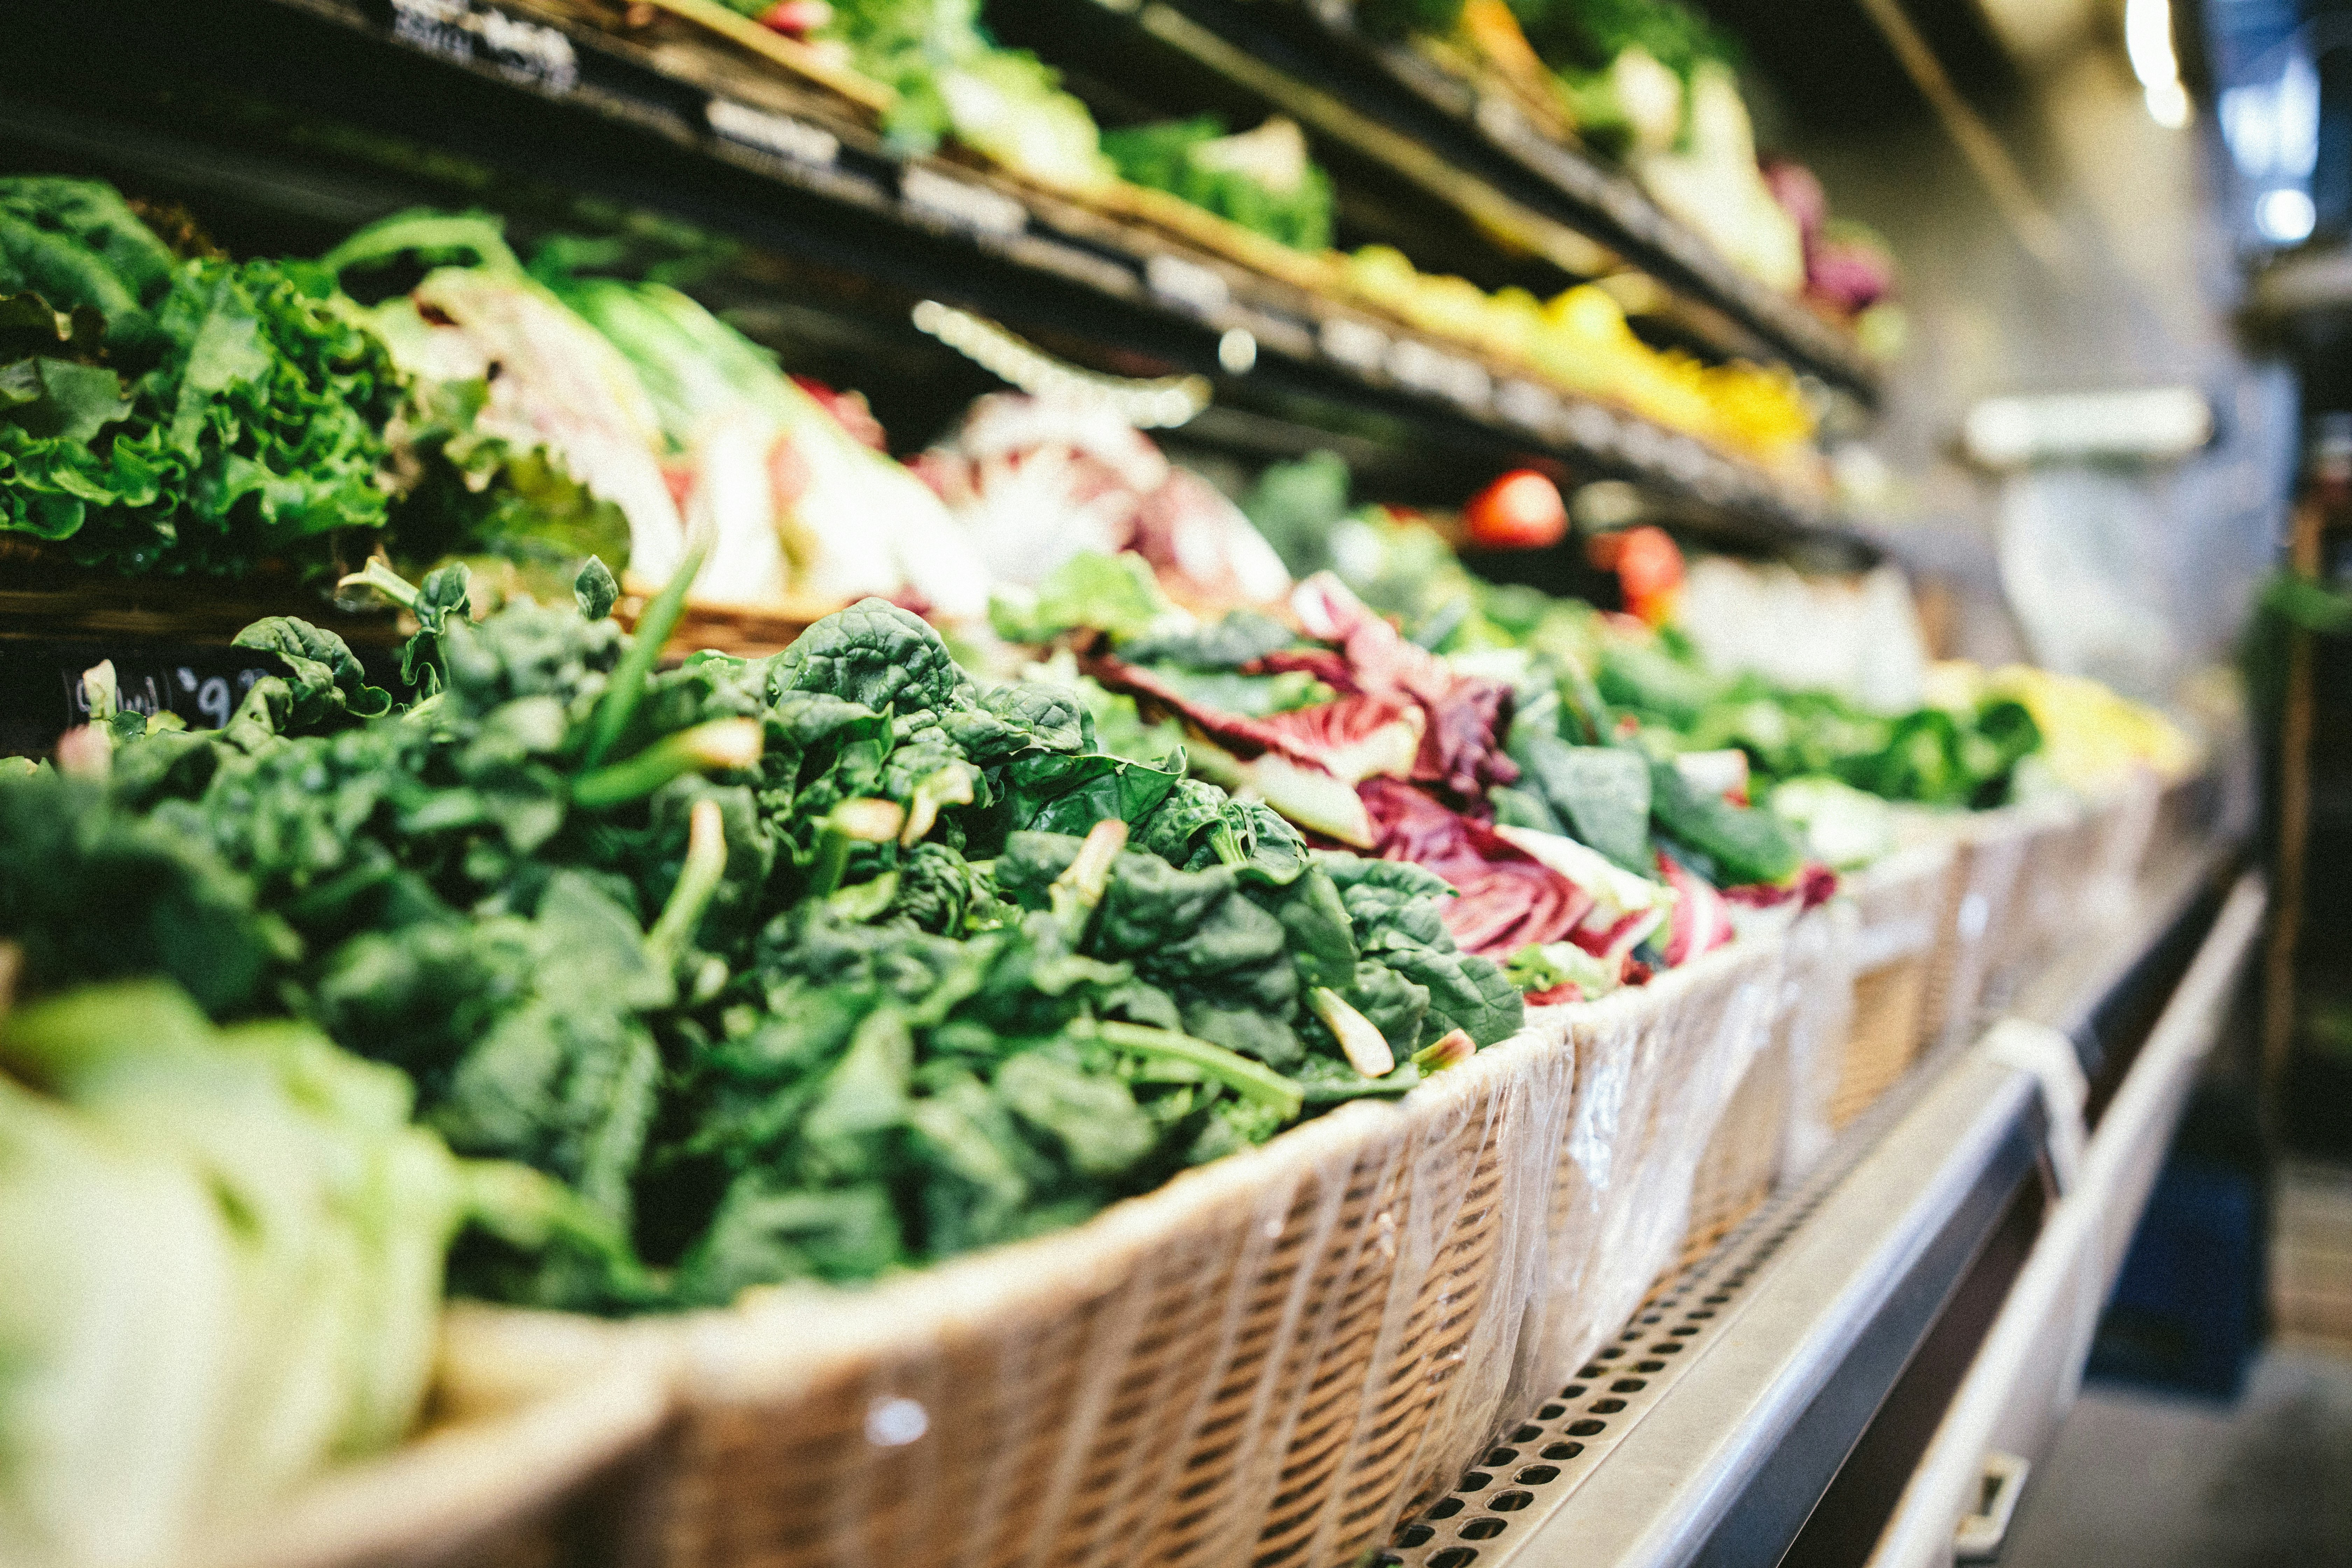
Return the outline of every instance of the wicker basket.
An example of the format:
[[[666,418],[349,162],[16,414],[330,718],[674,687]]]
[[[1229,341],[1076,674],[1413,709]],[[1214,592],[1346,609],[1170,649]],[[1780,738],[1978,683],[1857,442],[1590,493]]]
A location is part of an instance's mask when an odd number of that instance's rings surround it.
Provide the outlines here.
[[[2009,921],[1995,934],[1999,941],[1988,978],[1988,994],[1995,1004],[2006,1003],[2021,980],[2044,965],[2053,942],[2083,929],[2096,900],[2102,850],[2111,816],[2121,807],[2119,799],[2093,805],[2073,802],[2055,803],[2034,812]]]
[[[2102,830],[2096,858],[2094,896],[2103,913],[2118,914],[2127,906],[2156,839],[2168,785],[2153,768],[2141,766],[2101,814]]]
[[[1870,1108],[1908,1069],[1936,1030],[1935,973],[1955,937],[1958,917],[1960,855],[1953,842],[1940,841],[1914,846],[1852,878],[1846,885],[1857,921],[1853,949],[1851,1020],[1828,1096],[1826,1120],[1830,1129],[1843,1129]]]
[[[1849,1035],[1858,920],[1853,899],[1842,898],[1801,914],[1780,935],[1781,962],[1768,1033],[1707,1142],[1696,1173],[1680,1262],[1694,1261],[1760,1206],[1781,1178],[1805,1171],[1827,1146],[1826,1103]]]
[[[1929,1044],[1972,1027],[2005,942],[2026,861],[2036,833],[2047,826],[2032,814],[2017,808],[2004,808],[1949,821],[1945,826],[1955,855],[1948,907],[1929,968],[1925,1004],[1925,1038]]]
[[[622,1325],[566,1321],[582,1344],[629,1345],[664,1359],[676,1384],[677,1417],[644,1523],[656,1562],[677,1565],[1339,1563],[1383,1540],[1410,1500],[1447,1487],[1491,1431],[1505,1393],[1542,1217],[1541,1194],[1575,1080],[1565,1030],[1554,1025],[1486,1052],[1397,1105],[1352,1104],[1248,1152],[1187,1173],[1078,1227],[857,1290],[802,1287],[761,1293],[732,1310]]]
[[[676,1413],[631,1531],[663,1568],[1170,1563],[1344,1563],[1385,1539],[1403,1512],[1450,1487],[1536,1368],[1580,1361],[1630,1311],[1678,1247],[1704,1142],[1767,1036],[1782,943],[1748,941],[1643,989],[1588,1005],[1539,1010],[1527,1030],[1394,1105],[1357,1103],[1057,1234],[856,1290],[799,1286],[755,1294],[732,1310],[625,1323],[485,1313],[483,1327],[525,1330],[538,1341],[520,1353],[486,1331],[472,1346],[485,1367],[604,1353],[663,1369]]]
[[[1580,1364],[1638,1305],[1652,1283],[1678,1256],[1690,1215],[1694,1184],[1708,1139],[1768,1037],[1784,952],[1780,937],[1738,942],[1637,990],[1622,992],[1595,1004],[1544,1011],[1564,1015],[1577,1069],[1570,1118],[1550,1169],[1538,1271],[1525,1317],[1513,1399],[1525,1404]]]
[[[1777,1181],[1786,1143],[1786,1127],[1794,1089],[1791,1056],[1786,1049],[1769,1047],[1759,1053],[1734,1094],[1706,1146],[1695,1173],[1689,1219],[1675,1268],[1696,1261],[1765,1203]]]
[[[583,1344],[566,1319],[458,1306],[448,1314],[443,1367],[423,1433],[395,1451],[329,1472],[288,1499],[269,1514],[212,1542],[199,1561],[208,1568],[425,1568],[443,1563],[534,1564],[570,1560],[584,1536],[612,1542],[642,1480],[669,1405],[663,1368],[654,1356],[614,1353],[611,1343]],[[541,1346],[542,1331],[551,1325],[561,1346]],[[498,1350],[483,1355],[485,1329]]]

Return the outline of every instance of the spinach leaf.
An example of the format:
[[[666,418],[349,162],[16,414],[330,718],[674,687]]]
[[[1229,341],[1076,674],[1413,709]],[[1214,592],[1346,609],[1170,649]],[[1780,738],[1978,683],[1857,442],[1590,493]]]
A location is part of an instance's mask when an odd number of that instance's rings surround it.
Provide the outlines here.
[[[1098,753],[1081,755],[1036,752],[1016,756],[1006,768],[1006,793],[1013,820],[1024,829],[1082,836],[1098,821],[1112,819],[1132,824],[1148,818],[1181,783],[1181,773]]]
[[[1198,670],[1232,670],[1274,652],[1290,647],[1297,638],[1287,626],[1272,617],[1255,611],[1239,610],[1196,630],[1151,634],[1120,643],[1119,657],[1135,664],[1168,664]]]
[[[1623,748],[1571,746],[1538,733],[1522,740],[1515,733],[1512,752],[1527,780],[1558,818],[1559,828],[1630,870],[1647,876],[1655,867],[1649,837],[1653,788],[1650,766],[1640,753]]]
[[[1701,875],[1719,887],[1780,882],[1795,873],[1802,863],[1803,846],[1796,829],[1771,812],[1739,807],[1693,788],[1669,761],[1651,764],[1654,814],[1660,832],[1702,860]]]
[[[339,719],[370,719],[386,714],[392,707],[391,694],[367,683],[363,668],[346,643],[338,635],[293,617],[278,616],[258,621],[238,632],[231,646],[274,654],[290,672],[275,686],[259,681],[245,700],[247,707],[266,707],[278,731],[309,730]]]
[[[868,598],[816,623],[772,662],[774,692],[808,691],[836,697],[875,710],[945,709],[953,700],[964,679],[938,633],[918,616],[879,598]]]

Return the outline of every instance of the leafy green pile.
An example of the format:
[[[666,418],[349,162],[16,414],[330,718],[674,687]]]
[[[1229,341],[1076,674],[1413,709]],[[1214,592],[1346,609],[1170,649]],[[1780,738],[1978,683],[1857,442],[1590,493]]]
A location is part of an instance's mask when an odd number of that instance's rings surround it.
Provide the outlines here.
[[[1604,69],[1626,48],[1640,48],[1686,81],[1701,61],[1737,62],[1737,49],[1729,37],[1696,8],[1675,0],[1507,0],[1529,42],[1547,63],[1559,69],[1593,71]]]
[[[1277,552],[1295,579],[1301,579],[1332,566],[1332,533],[1348,513],[1351,476],[1345,461],[1331,452],[1318,450],[1291,462],[1273,464],[1265,469],[1238,503],[1252,524]]]
[[[0,178],[0,528],[58,542],[74,561],[131,572],[236,574],[273,558],[322,570],[330,559],[323,537],[340,528],[380,529],[387,518],[384,427],[401,400],[397,381],[380,344],[348,316],[327,275],[303,263],[176,258],[110,187],[58,177]]]
[[[1284,245],[1308,252],[1322,252],[1330,247],[1335,201],[1328,176],[1307,158],[1304,142],[1295,125],[1278,120],[1244,135],[1233,136],[1221,118],[1206,115],[1185,121],[1159,122],[1105,133],[1102,148],[1128,181],[1167,192]]]
[[[883,121],[888,137],[912,152],[929,153],[949,136],[1013,169],[1051,184],[1076,188],[1098,182],[1107,172],[1096,126],[1085,105],[1059,89],[1059,75],[1028,51],[999,47],[981,23],[981,0],[835,0],[814,35],[822,42],[845,47],[857,71],[893,89],[896,97]],[[772,0],[725,0],[733,9],[756,17],[772,9]]]
[[[1736,42],[1697,8],[1676,0],[1507,0],[1508,8],[1532,47],[1552,69],[1574,78],[1604,71],[1626,48],[1639,48],[1686,82],[1702,61],[1738,62]],[[1357,24],[1374,37],[1396,40],[1414,34],[1450,37],[1462,24],[1463,0],[1356,0]]]
[[[876,600],[827,618],[772,659],[698,655],[673,671],[653,668],[690,570],[650,609],[635,642],[608,619],[613,580],[592,562],[572,609],[517,603],[475,623],[458,568],[408,584],[373,574],[419,618],[404,672],[426,695],[397,708],[332,636],[289,619],[258,624],[239,640],[278,654],[289,673],[262,680],[222,731],[191,735],[119,716],[108,787],[49,776],[0,783],[0,934],[23,933],[35,985],[152,967],[189,984],[217,1016],[287,1009],[415,1079],[424,1118],[462,1152],[521,1160],[561,1179],[570,1196],[467,1242],[456,1265],[461,1287],[499,1299],[609,1310],[721,1301],[755,1280],[855,1278],[1055,1226],[1278,1129],[1311,1105],[1410,1088],[1420,1068],[1360,1074],[1368,1027],[1393,1060],[1498,1040],[1517,1026],[1517,999],[1491,966],[1452,951],[1425,886],[1379,882],[1311,855],[1279,819],[1184,775],[1180,756],[1150,767],[1098,752],[1076,700],[1050,686],[976,687],[922,621]],[[84,939],[111,921],[134,936],[120,947]]]
[[[1719,888],[1784,884],[1801,869],[1806,856],[1802,834],[1773,813],[1742,805],[1694,784],[1675,763],[1672,742],[1620,726],[1622,711],[1597,700],[1582,680],[1536,668],[1512,728],[1509,751],[1522,771],[1519,782],[1489,792],[1498,822],[1556,833],[1587,845],[1623,869],[1654,877],[1660,847],[1708,883]]]
[[[1997,695],[1958,706],[1929,705],[1902,714],[1872,713],[1836,693],[1786,689],[1754,673],[1726,675],[1706,668],[1687,638],[1672,628],[1654,634],[1576,602],[1481,582],[1465,572],[1435,531],[1419,523],[1376,520],[1347,521],[1350,582],[1370,605],[1398,617],[1413,641],[1452,655],[1515,660],[1522,680],[1521,706],[1549,692],[1562,703],[1565,739],[1619,739],[1630,729],[1655,756],[1736,749],[1745,753],[1757,796],[1793,779],[1827,777],[1889,801],[1979,809],[2007,803],[2021,763],[2042,749],[2043,740],[2030,710],[2012,698]]]
[[[1874,714],[1834,692],[1783,689],[1752,672],[1724,679],[1702,668],[1688,648],[1663,639],[1656,647],[1621,638],[1603,641],[1597,676],[1599,689],[1615,709],[1675,736],[1678,750],[1703,751],[1735,748],[1746,753],[1752,775],[1766,784],[1822,775],[1888,800],[1943,806],[1987,808],[2008,802],[2019,763],[2042,749],[2042,734],[2028,708],[2011,698],[1991,697],[1965,707],[1928,706],[1896,715]]]

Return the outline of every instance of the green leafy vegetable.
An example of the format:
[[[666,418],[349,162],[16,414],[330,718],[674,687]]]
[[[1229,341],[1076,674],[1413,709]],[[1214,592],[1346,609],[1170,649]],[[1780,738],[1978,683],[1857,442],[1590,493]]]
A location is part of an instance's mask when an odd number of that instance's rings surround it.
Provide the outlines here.
[[[1653,807],[1661,830],[1704,862],[1696,868],[1717,887],[1780,882],[1794,874],[1801,866],[1804,846],[1795,827],[1769,812],[1738,806],[1693,787],[1671,763],[1651,763]]]
[[[13,1562],[165,1562],[197,1552],[206,1530],[265,1512],[311,1471],[395,1443],[415,1419],[436,1351],[444,1255],[461,1221],[484,1198],[539,1184],[528,1172],[472,1172],[409,1120],[409,1086],[398,1072],[347,1056],[308,1027],[278,1022],[217,1030],[175,986],[153,980],[76,990],[23,1007],[0,1028],[0,1278],[37,1286],[0,1294],[0,1403],[9,1462],[0,1468],[0,1555]]]
[[[1538,731],[1523,739],[1515,726],[1511,753],[1522,768],[1526,784],[1538,795],[1553,819],[1523,824],[1563,833],[1601,852],[1624,868],[1647,876],[1655,865],[1649,833],[1654,792],[1650,767],[1639,752],[1614,747],[1572,746]]]
[[[1728,37],[1698,10],[1677,0],[1507,0],[1536,51],[1557,68],[1598,70],[1605,68],[1627,48],[1639,47],[1686,80],[1702,61],[1737,62],[1738,54]]]
[[[1309,252],[1327,251],[1331,242],[1334,198],[1328,177],[1308,159],[1305,139],[1293,121],[1276,119],[1244,135],[1230,135],[1224,122],[1213,115],[1151,124],[1104,134],[1101,146],[1126,180],[1168,192],[1287,247]]]
[[[1081,552],[1051,573],[1030,597],[1000,592],[991,600],[990,617],[996,633],[1009,641],[1042,644],[1076,627],[1097,626],[1118,637],[1139,637],[1177,611],[1160,589],[1150,564],[1131,551],[1110,556],[1097,552]]]
[[[385,427],[401,400],[397,379],[382,344],[359,326],[322,271],[296,263],[176,260],[108,187],[64,179],[0,179],[0,294],[16,296],[0,312],[16,330],[0,333],[0,527],[58,542],[77,562],[130,572],[238,574],[274,557],[318,570],[330,559],[323,537],[340,529],[381,530],[388,517]],[[25,346],[26,300],[56,313],[51,343]],[[71,331],[74,312],[89,312],[104,323],[102,346]]]
[[[285,660],[219,732],[160,732],[124,714],[110,788],[46,776],[0,782],[0,937],[22,940],[37,984],[121,972],[179,975],[219,1012],[284,1007],[414,1079],[420,1118],[462,1153],[526,1163],[562,1184],[487,1218],[460,1242],[451,1267],[458,1289],[502,1300],[614,1311],[726,1300],[744,1285],[801,1276],[856,1278],[1065,1224],[1347,1097],[1403,1093],[1420,1068],[1363,1078],[1305,999],[1327,988],[1381,1030],[1398,1061],[1456,1026],[1490,1043],[1517,1026],[1517,996],[1494,967],[1454,951],[1428,883],[1381,871],[1352,893],[1278,816],[1185,775],[1181,752],[1153,766],[1092,751],[1088,718],[1066,689],[972,682],[926,624],[876,600],[827,618],[782,656],[654,666],[665,606],[648,609],[643,644],[577,611],[610,605],[609,576],[583,571],[572,607],[517,602],[474,621],[460,573],[414,587],[378,566],[361,575],[418,616],[405,666],[422,699],[390,710],[332,635],[288,620],[248,634]]]
[[[1293,462],[1268,466],[1241,500],[1241,508],[1255,527],[1281,557],[1294,577],[1302,579],[1331,565],[1331,533],[1347,513],[1351,478],[1346,462],[1331,451],[1317,451]]]

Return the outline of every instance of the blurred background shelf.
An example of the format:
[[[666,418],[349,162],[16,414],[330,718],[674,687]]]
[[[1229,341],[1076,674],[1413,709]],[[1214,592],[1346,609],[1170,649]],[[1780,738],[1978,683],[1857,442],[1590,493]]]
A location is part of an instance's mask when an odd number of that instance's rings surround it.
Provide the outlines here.
[[[1071,72],[1083,97],[1152,94],[1152,107],[1185,112],[1222,100],[1240,114],[1286,113],[1316,134],[1318,156],[1347,174],[1342,184],[1379,190],[1404,216],[1429,204],[1451,210],[1464,242],[1499,247],[1577,282],[1633,268],[1670,295],[1643,323],[1699,353],[1785,363],[1869,405],[1880,396],[1882,376],[1850,332],[1742,272],[1696,233],[1666,214],[1622,170],[1537,126],[1507,96],[1462,79],[1407,47],[1377,43],[1354,28],[1346,7],[1288,0],[1046,0],[1006,10],[999,20],[1009,40],[1032,47]]]
[[[321,249],[357,225],[413,204],[484,201],[553,226],[650,214],[694,226],[717,258],[697,288],[741,320],[830,343],[895,428],[936,429],[992,378],[955,360],[909,324],[914,304],[934,299],[992,319],[1058,358],[1123,376],[1203,375],[1215,405],[1185,438],[1272,458],[1331,446],[1407,500],[1457,499],[1502,466],[1534,461],[1576,479],[1634,481],[1694,528],[1764,547],[1811,536],[1854,547],[1841,521],[1757,466],[1610,405],[1540,384],[1465,349],[1128,217],[945,158],[901,156],[851,99],[709,49],[644,43],[560,18],[551,7],[498,7],[478,0],[227,0],[197,12],[145,0],[101,0],[26,18],[12,43],[22,68],[0,94],[0,146],[18,163],[185,190],[228,240]]]

